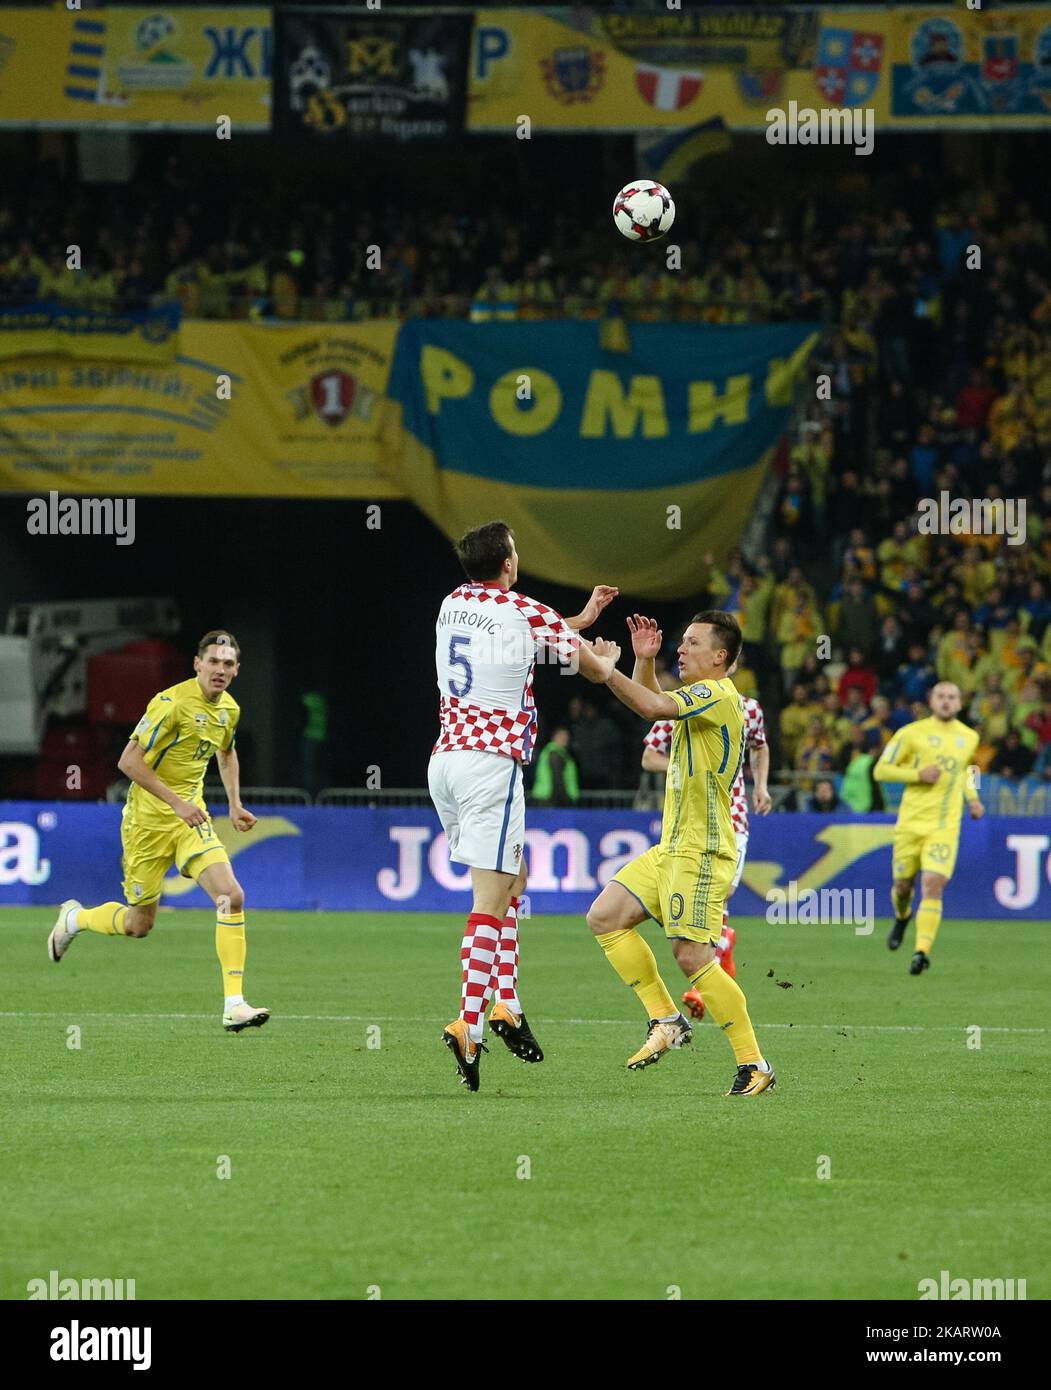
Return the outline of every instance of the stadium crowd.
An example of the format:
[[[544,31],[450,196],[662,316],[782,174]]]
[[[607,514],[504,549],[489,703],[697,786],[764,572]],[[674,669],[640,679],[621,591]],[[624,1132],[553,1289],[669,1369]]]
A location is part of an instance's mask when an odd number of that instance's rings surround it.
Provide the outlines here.
[[[712,208],[689,183],[677,190],[684,239],[680,274],[617,244],[605,225],[585,236],[569,211],[525,219],[520,189],[477,210],[431,215],[320,195],[295,182],[268,197],[241,186],[227,200],[209,200],[181,158],[173,155],[154,177],[113,193],[43,175],[27,203],[0,192],[0,297],[10,302],[49,297],[120,308],[177,298],[188,315],[347,319],[383,314],[493,317],[614,316],[731,322],[805,318],[828,325],[812,365],[829,388],[802,404],[782,456],[766,540],[721,568],[710,562],[708,590],[689,606],[722,606],[737,614],[746,639],[737,684],[766,707],[776,769],[793,776],[798,804],[879,808],[870,766],[898,727],[924,714],[926,694],[937,679],[954,680],[964,695],[961,716],[980,730],[979,767],[1007,777],[1051,777],[1051,288],[1051,252],[1046,221],[997,180],[939,181],[917,163],[899,174],[891,196],[870,204],[856,187],[801,190],[794,217],[785,222],[753,193]],[[641,752],[637,724],[578,699],[566,712],[549,761],[560,796],[635,785]],[[924,533],[918,502],[943,495],[1004,503],[1026,499],[1024,535]],[[69,245],[82,245],[82,269],[66,268]],[[368,269],[371,246],[382,249],[379,267]]]

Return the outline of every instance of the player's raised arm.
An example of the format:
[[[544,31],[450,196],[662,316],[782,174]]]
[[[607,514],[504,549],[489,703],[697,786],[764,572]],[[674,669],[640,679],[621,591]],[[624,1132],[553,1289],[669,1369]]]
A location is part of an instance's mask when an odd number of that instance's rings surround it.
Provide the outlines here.
[[[599,639],[593,644],[583,638],[576,654],[579,673],[592,683],[600,684],[606,683],[614,672],[620,656],[620,649],[617,644]]]
[[[659,655],[663,639],[663,633],[658,627],[655,620],[636,614],[626,619],[630,633],[635,660],[632,680],[660,693],[661,687],[655,672],[655,659]]]
[[[578,615],[563,619],[567,626],[574,631],[582,631],[593,625],[602,612],[619,593],[619,588],[600,584],[595,586],[587,603]]]
[[[616,669],[616,662],[619,658],[620,648],[614,643],[599,639],[594,643],[593,655],[598,658],[612,657],[613,667],[605,681],[613,693],[623,704],[651,722],[662,719],[673,719],[678,717],[680,707],[670,695],[659,690],[655,691],[625,676]]]

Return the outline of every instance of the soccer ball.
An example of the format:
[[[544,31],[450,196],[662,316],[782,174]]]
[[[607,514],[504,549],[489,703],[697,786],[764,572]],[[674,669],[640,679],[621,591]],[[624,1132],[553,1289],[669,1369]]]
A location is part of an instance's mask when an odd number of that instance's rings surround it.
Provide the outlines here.
[[[675,215],[674,203],[667,189],[650,179],[640,179],[624,187],[615,198],[613,212],[615,225],[624,236],[635,241],[652,241],[664,235],[672,226]]]

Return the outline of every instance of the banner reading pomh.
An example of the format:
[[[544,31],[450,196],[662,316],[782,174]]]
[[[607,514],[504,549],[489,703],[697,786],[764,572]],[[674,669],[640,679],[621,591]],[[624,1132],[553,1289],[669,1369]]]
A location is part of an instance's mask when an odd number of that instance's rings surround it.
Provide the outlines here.
[[[443,139],[462,129],[466,96],[468,51],[471,21],[467,16],[389,15],[377,10],[363,14],[307,12],[277,11],[276,123],[283,132],[363,138]]]
[[[600,324],[589,322],[476,324],[415,319],[402,327],[392,368],[384,426],[384,467],[400,487],[451,539],[497,515],[512,525],[528,572],[556,582],[589,587],[599,571],[623,589],[656,599],[696,594],[706,578],[705,551],[724,558],[737,542],[788,414],[792,390],[821,329],[805,323],[752,326],[632,324],[629,352],[603,350]]]

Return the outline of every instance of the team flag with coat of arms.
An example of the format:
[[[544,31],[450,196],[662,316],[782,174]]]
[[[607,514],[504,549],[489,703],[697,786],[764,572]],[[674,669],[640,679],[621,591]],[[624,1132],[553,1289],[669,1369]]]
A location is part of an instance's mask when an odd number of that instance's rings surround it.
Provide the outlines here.
[[[822,29],[814,72],[817,87],[827,100],[844,107],[854,107],[870,99],[877,88],[882,67],[884,38],[878,33],[831,27]]]

